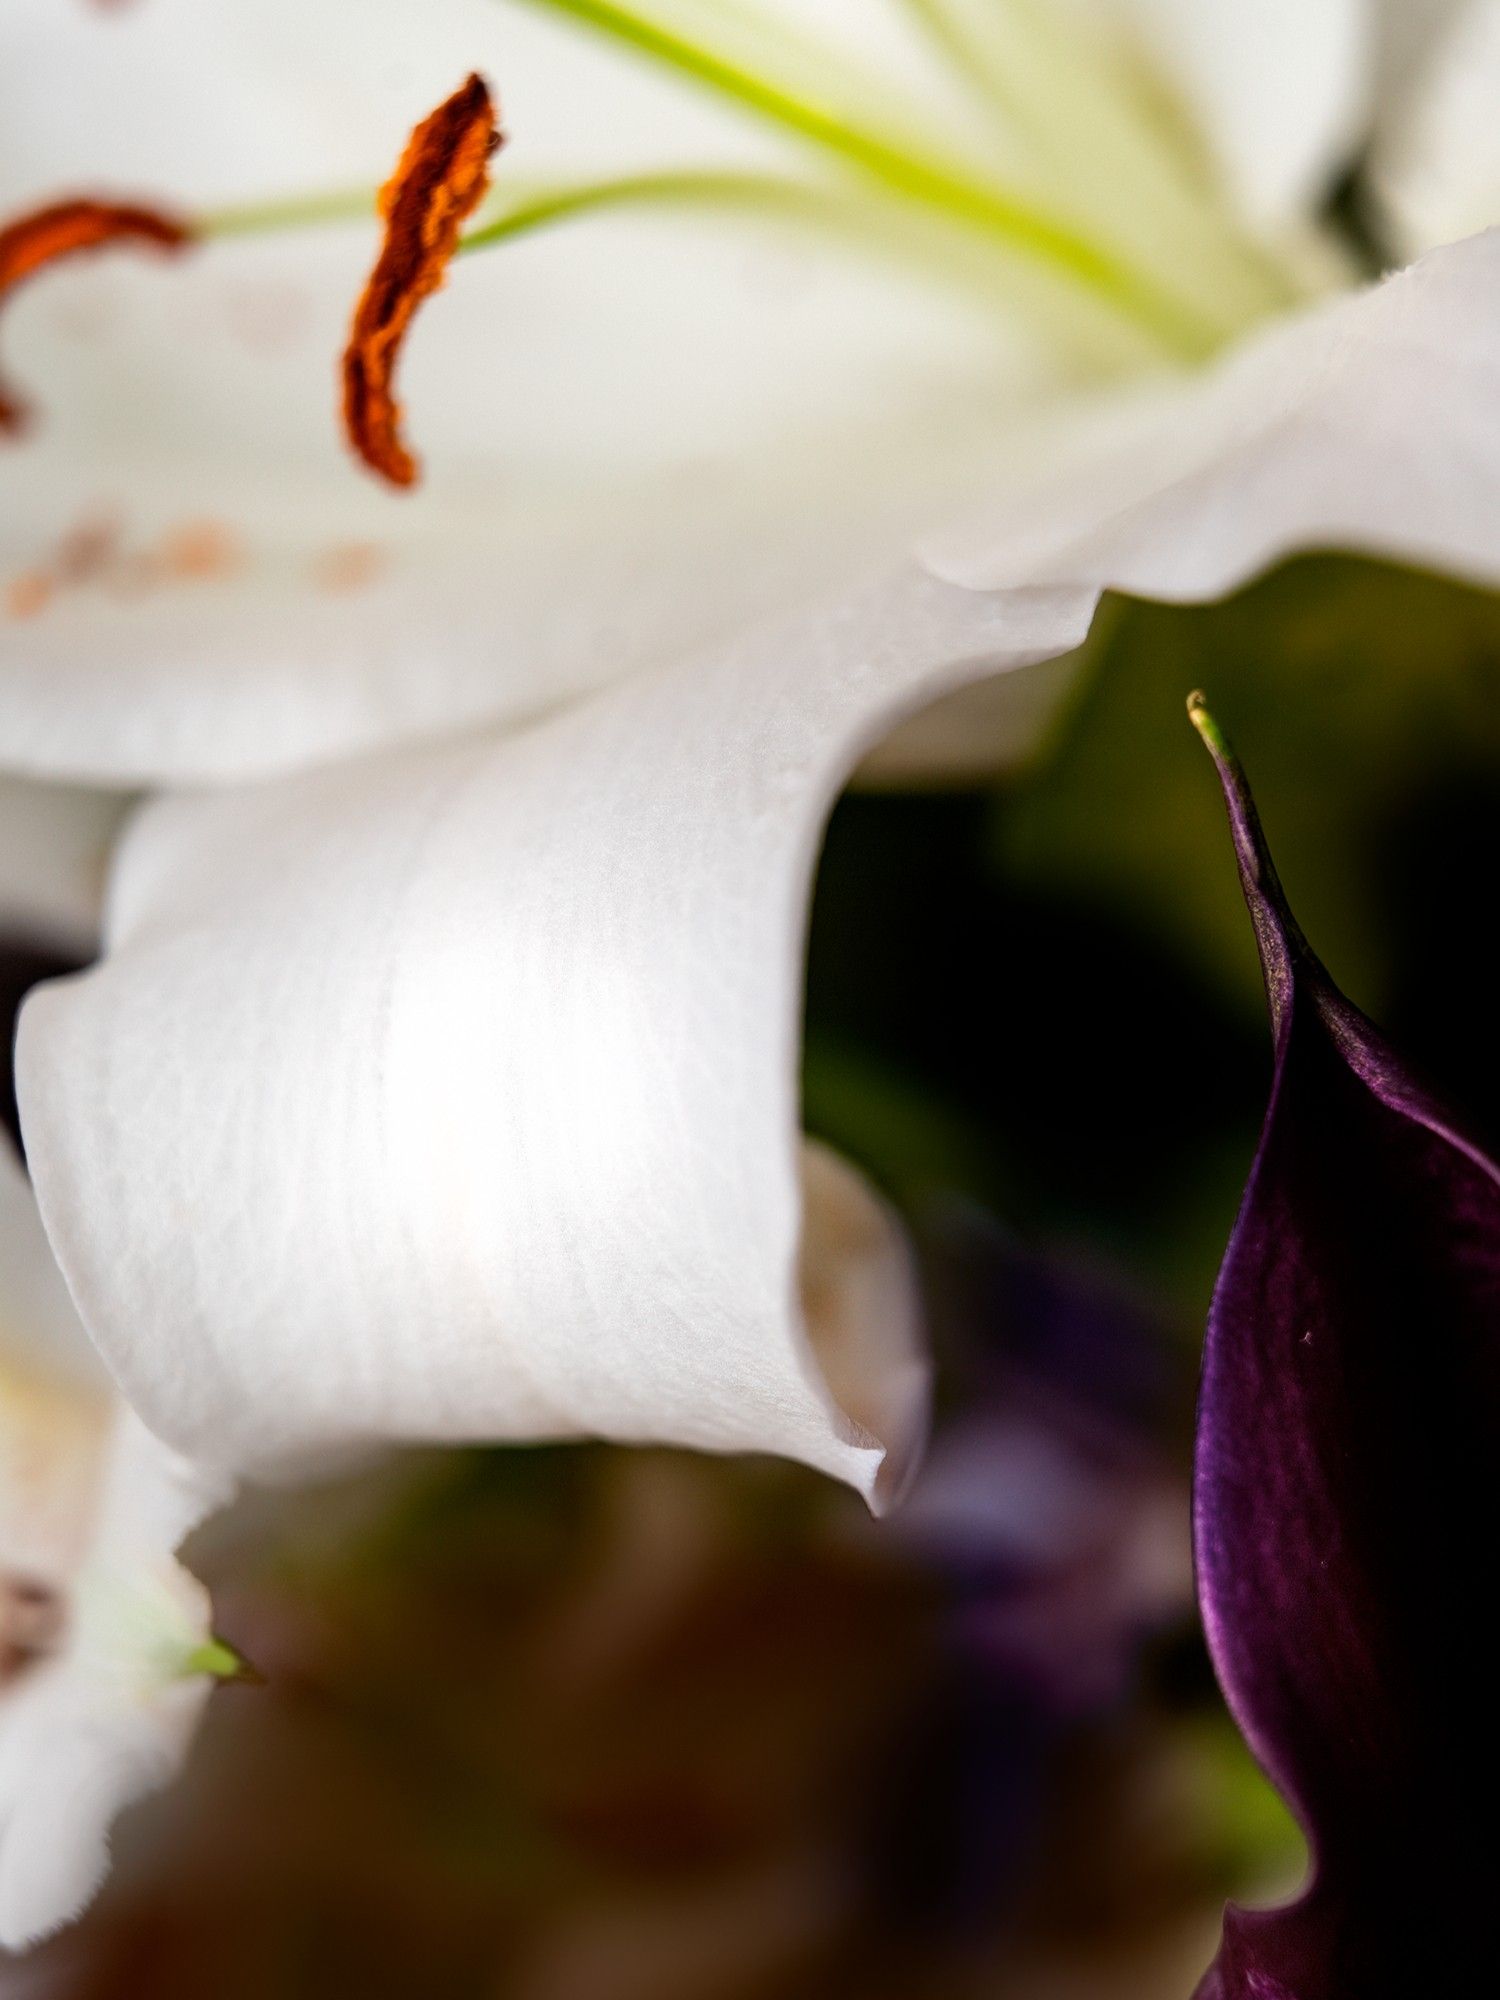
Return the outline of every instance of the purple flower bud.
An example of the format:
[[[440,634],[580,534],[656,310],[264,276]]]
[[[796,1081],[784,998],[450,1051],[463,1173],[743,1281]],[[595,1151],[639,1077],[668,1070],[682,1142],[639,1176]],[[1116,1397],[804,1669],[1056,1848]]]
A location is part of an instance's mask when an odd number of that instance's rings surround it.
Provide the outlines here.
[[[1466,1991],[1487,1961],[1500,1774],[1491,1656],[1481,1637],[1485,1584],[1495,1562],[1500,1392],[1500,1171],[1334,987],[1288,910],[1242,773],[1197,695],[1188,707],[1218,766],[1264,972],[1276,1047],[1270,1110],[1209,1313],[1199,1413],[1195,1484],[1195,1546],[1201,1608],[1218,1675],[1240,1728],[1304,1827],[1313,1870],[1303,1897],[1281,1910],[1228,1910],[1220,1952],[1199,2000],[1406,2000]]]

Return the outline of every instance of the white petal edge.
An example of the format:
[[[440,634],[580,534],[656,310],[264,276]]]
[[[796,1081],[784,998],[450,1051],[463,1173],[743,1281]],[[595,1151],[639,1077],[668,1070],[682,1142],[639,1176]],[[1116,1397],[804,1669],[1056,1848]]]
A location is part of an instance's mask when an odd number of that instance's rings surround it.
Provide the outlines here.
[[[98,970],[35,992],[23,1013],[19,1061],[25,1130],[48,1229],[90,1332],[151,1427],[192,1457],[277,1473],[379,1438],[492,1439],[583,1435],[781,1454],[808,1461],[882,1504],[904,1479],[926,1393],[898,1252],[867,1199],[814,1160],[810,1223],[836,1219],[836,1233],[804,1246],[797,1117],[802,945],[812,870],[825,813],[861,752],[905,711],[979,673],[1070,650],[1088,629],[1091,593],[1024,593],[1000,602],[941,585],[908,563],[707,656],[620,685],[533,728],[226,793],[156,802],[132,823],[113,889],[109,954]]]
[[[1103,423],[1082,426],[1052,479],[1004,497],[924,541],[924,556],[936,574],[974,588],[1033,586],[1112,588],[1176,602],[1218,597],[1293,551],[1348,550],[1433,566],[1481,582],[1500,583],[1500,233],[1490,232],[1431,254],[1379,285],[1273,328],[1187,387],[1110,412]]]

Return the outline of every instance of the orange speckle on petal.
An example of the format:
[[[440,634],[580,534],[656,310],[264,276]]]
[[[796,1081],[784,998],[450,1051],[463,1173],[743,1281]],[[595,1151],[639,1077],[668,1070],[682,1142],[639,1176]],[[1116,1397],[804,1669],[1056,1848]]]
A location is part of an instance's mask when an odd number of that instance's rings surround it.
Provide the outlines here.
[[[501,143],[492,96],[484,79],[475,74],[415,129],[394,174],[381,193],[380,206],[386,227],[381,252],[356,308],[343,365],[345,431],[356,453],[381,477],[400,488],[414,485],[419,467],[399,436],[401,413],[391,386],[402,343],[419,304],[440,286],[457,245],[462,224],[489,188],[489,159]]]
[[[187,522],[168,531],[160,543],[158,554],[164,570],[172,577],[202,579],[222,577],[238,565],[240,550],[234,534],[224,523],[210,519]]]
[[[320,589],[336,593],[357,590],[372,583],[384,567],[387,559],[385,553],[378,544],[367,542],[351,542],[333,546],[322,552],[314,564],[314,580]]]
[[[58,544],[52,571],[58,582],[71,585],[91,581],[105,572],[118,553],[122,530],[120,522],[112,515],[100,514],[82,518],[66,531]]]
[[[17,287],[57,260],[128,241],[169,253],[179,251],[192,241],[192,232],[186,224],[152,209],[88,199],[71,199],[34,210],[0,227],[0,307]],[[0,432],[16,433],[24,423],[24,406],[0,388]]]
[[[7,583],[4,593],[4,603],[7,616],[17,620],[29,619],[38,615],[46,609],[55,594],[55,584],[45,570],[35,569],[19,573]]]

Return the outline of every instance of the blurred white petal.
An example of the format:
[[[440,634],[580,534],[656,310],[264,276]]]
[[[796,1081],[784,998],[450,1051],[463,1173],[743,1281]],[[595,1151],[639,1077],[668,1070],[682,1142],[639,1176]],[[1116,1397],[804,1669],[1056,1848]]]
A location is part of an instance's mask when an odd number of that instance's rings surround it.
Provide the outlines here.
[[[25,1667],[0,1689],[0,1946],[19,1949],[74,1917],[97,1889],[107,1869],[109,1828],[123,1808],[169,1781],[182,1761],[213,1681],[187,1668],[209,1633],[207,1595],[170,1556],[192,1519],[225,1497],[217,1482],[194,1484],[185,1467],[121,1409],[108,1447],[94,1540],[78,1571],[66,1580],[68,1629],[60,1654]]]
[[[1500,0],[1468,0],[1445,24],[1444,31],[1405,75],[1382,121],[1371,161],[1372,180],[1395,247],[1408,256],[1500,223],[1500,119],[1495,111],[1500,84]]]
[[[1369,102],[1372,56],[1370,0],[1166,0],[1085,0],[1100,14],[1113,14],[1139,35],[1143,49],[1179,93],[1243,213],[1263,225],[1284,224],[1318,204],[1353,151]]]
[[[1404,104],[1430,56],[1460,14],[1472,4],[1472,0],[1373,0],[1376,66],[1376,118]]]
[[[1103,425],[1081,431],[1073,458],[1056,472],[928,541],[926,551],[936,573],[978,589],[1027,584],[1113,587],[1171,601],[1215,597],[1297,549],[1345,549],[1427,563],[1481,580],[1500,580],[1500,234],[1491,233],[1436,252],[1379,286],[1273,328],[1184,391],[1113,410]]]
[[[814,1162],[805,1246],[797,1138],[798,1019],[805,907],[822,819],[861,751],[900,713],[964,676],[1069,649],[1087,629],[1090,595],[1034,593],[997,601],[939,584],[903,562],[875,581],[701,658],[618,686],[526,732],[385,758],[266,786],[156,803],[132,823],[114,890],[110,956],[97,972],[34,993],[20,1032],[23,1114],[44,1214],[92,1333],[151,1426],[193,1456],[267,1471],[378,1437],[469,1439],[578,1435],[788,1454],[830,1471],[879,1501],[902,1480],[926,1396],[911,1297],[880,1215]]]
[[[0,1946],[18,1949],[73,1916],[96,1888],[106,1866],[108,1830],[120,1809],[174,1774],[211,1681],[188,1667],[209,1633],[207,1595],[172,1558],[176,1547],[204,1513],[228,1499],[227,1481],[201,1474],[147,1433],[112,1392],[73,1315],[20,1167],[0,1140]]]

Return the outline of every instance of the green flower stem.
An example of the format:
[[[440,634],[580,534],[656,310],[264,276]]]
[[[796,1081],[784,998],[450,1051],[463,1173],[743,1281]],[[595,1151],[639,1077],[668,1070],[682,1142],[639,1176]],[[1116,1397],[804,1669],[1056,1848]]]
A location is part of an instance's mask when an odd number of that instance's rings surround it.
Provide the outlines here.
[[[829,152],[902,197],[921,203],[1004,242],[1012,250],[1072,281],[1143,327],[1176,352],[1194,357],[1205,355],[1221,343],[1230,329],[1215,325],[1062,217],[958,166],[897,145],[822,104],[799,97],[712,50],[684,38],[612,0],[530,0],[534,4],[575,19],[732,100],[759,117]]]

